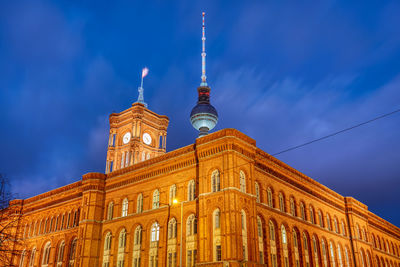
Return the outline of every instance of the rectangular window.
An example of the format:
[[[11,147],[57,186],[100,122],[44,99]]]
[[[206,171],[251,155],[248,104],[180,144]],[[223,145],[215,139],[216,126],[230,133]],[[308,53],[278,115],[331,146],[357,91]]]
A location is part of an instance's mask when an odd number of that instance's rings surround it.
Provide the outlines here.
[[[173,265],[172,264],[173,258],[172,257],[172,253],[169,253],[168,256],[168,267],[172,267]]]
[[[192,252],[190,249],[187,253],[187,266],[191,267],[192,265]]]
[[[110,172],[114,171],[113,170],[113,161],[110,161],[109,173]]]
[[[216,259],[217,261],[221,261],[222,260],[221,249],[221,245],[217,245],[216,248]]]
[[[115,144],[116,134],[113,134],[112,139],[112,147],[115,147]]]
[[[194,267],[197,259],[197,250],[193,250],[193,265]]]

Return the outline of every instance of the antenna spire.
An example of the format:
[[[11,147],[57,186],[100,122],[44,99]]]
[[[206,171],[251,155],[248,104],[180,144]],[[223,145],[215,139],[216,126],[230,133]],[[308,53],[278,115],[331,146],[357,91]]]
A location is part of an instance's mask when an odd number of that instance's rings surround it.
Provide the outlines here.
[[[206,61],[205,42],[206,39],[205,34],[205,12],[202,12],[202,51],[201,55],[202,59],[202,71],[201,82],[200,86],[209,86],[207,85],[206,76]]]

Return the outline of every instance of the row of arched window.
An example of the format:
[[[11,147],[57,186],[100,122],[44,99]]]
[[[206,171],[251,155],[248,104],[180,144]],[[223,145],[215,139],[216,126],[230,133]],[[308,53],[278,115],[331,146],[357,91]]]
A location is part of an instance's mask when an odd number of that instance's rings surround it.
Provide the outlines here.
[[[38,253],[36,247],[34,247],[30,250],[23,250],[19,261],[19,267],[33,267],[35,266],[48,267],[50,262],[51,262],[50,255],[52,247],[50,241],[44,245],[42,249],[42,254]],[[66,266],[64,263],[67,262],[67,266],[73,267],[75,262],[76,252],[77,240],[76,238],[71,241],[67,250],[65,248],[65,241],[61,241],[56,248],[57,249],[56,253],[56,257],[54,260],[54,266],[59,267]],[[37,263],[37,259],[38,255],[42,255],[38,266]]]
[[[391,240],[390,242],[386,239],[377,235],[376,236],[372,233],[371,235],[373,247],[376,249],[378,249],[390,254],[400,257],[398,244],[394,243]]]
[[[160,227],[157,221],[151,225],[149,239],[149,266],[158,266],[158,247],[157,242],[159,241],[160,233]],[[142,235],[143,229],[141,225],[138,225],[135,229],[133,237],[133,252],[132,250],[134,267],[140,266],[141,260],[141,255]],[[127,240],[126,230],[124,227],[118,234],[117,262],[117,266],[124,266]],[[111,231],[106,231],[103,246],[103,256],[102,267],[110,267],[110,257],[113,253],[112,242],[113,237]],[[186,224],[186,237],[197,235],[197,220],[194,214],[192,214],[187,217]],[[167,232],[168,240],[175,239],[177,238],[177,221],[175,218],[171,218],[168,223]],[[197,254],[197,250],[188,252],[186,253],[190,255],[190,262],[195,262],[195,258],[192,256]],[[173,262],[171,257],[171,263],[167,266],[177,266],[172,264]]]
[[[80,209],[78,209],[73,211],[55,216],[50,217],[35,221],[25,224],[23,232],[23,239],[34,237],[40,235],[71,228],[79,226],[80,214]]]
[[[187,200],[190,201],[194,200],[196,196],[195,191],[196,193],[195,180],[189,180],[187,187]],[[153,191],[152,198],[152,209],[159,208],[160,204],[160,193],[158,189]],[[143,194],[141,193],[137,196],[136,205],[136,213],[143,213]],[[122,201],[121,217],[124,217],[128,215],[129,199],[125,197]],[[177,193],[177,188],[175,184],[170,186],[169,195],[169,204],[172,205]],[[108,204],[106,220],[110,220],[114,218],[114,202],[110,201]]]
[[[289,208],[286,207],[286,201],[283,192],[278,192],[278,205],[275,204],[275,200],[273,195],[273,191],[271,187],[267,187],[267,196],[266,203],[269,207],[278,209],[282,212],[288,213],[295,217],[299,217],[305,221],[309,221],[310,223],[319,225],[321,227],[345,236],[347,235],[346,230],[346,226],[344,218],[340,220],[340,228],[338,219],[335,215],[332,220],[328,212],[324,215],[324,213],[319,209],[316,215],[314,208],[311,204],[307,207],[302,200],[299,204],[299,211],[298,213],[296,201],[294,197],[290,197],[289,202]],[[257,202],[262,202],[260,191],[260,186],[256,181],[255,185],[255,189]]]

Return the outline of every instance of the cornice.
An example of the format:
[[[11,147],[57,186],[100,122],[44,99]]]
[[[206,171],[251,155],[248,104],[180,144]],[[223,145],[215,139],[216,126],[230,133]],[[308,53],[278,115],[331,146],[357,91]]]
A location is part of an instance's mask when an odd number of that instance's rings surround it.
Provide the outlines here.
[[[82,183],[82,181],[78,181],[71,184],[55,189],[39,195],[29,198],[24,200],[24,205],[31,204],[39,200],[42,200],[49,197],[66,192],[73,189],[81,187]]]

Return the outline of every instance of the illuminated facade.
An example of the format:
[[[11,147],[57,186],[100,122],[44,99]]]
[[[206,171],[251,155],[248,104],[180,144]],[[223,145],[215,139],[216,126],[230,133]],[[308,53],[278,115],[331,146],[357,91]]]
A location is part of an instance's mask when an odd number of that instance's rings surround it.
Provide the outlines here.
[[[225,129],[196,139],[194,144],[166,153],[165,147],[168,118],[154,113],[136,102],[130,109],[110,116],[110,134],[106,173],[90,173],[83,175],[79,181],[28,199],[11,201],[9,210],[21,210],[21,218],[18,225],[21,242],[20,246],[21,254],[14,257],[15,266],[86,266],[246,266],[300,266],[304,267],[347,266],[400,266],[400,229],[394,226],[370,212],[366,205],[350,197],[344,197],[308,177],[256,147],[256,141],[234,129]]]

